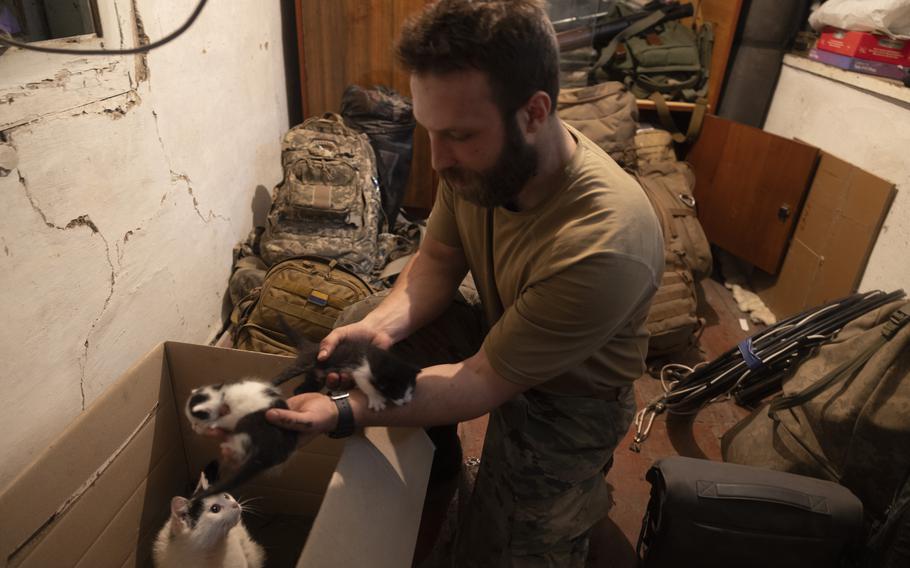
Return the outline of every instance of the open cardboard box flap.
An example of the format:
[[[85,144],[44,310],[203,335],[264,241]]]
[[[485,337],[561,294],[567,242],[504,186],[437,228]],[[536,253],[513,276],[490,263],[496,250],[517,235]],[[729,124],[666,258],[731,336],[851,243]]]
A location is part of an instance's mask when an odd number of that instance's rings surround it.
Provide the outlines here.
[[[91,566],[149,566],[151,542],[167,518],[170,498],[185,492],[205,463],[218,454],[215,442],[192,433],[181,409],[191,388],[204,384],[235,380],[250,376],[271,377],[291,361],[286,357],[166,341],[151,351],[111,387],[0,494],[0,567]],[[423,430],[370,428],[344,441],[320,437],[304,447],[276,473],[266,473],[243,490],[245,494],[264,498],[256,506],[268,512],[315,517],[297,565],[311,567],[365,565],[395,568],[411,564],[433,450]]]

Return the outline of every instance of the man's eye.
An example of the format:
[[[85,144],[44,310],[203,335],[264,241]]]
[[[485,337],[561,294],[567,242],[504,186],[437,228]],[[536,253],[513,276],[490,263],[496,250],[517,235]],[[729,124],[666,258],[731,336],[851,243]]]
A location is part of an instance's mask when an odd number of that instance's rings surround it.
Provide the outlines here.
[[[210,507],[210,511],[213,513],[219,513],[221,509],[221,506],[216,504],[215,504]]]
[[[448,138],[454,141],[463,141],[467,140],[470,136],[469,134],[461,132],[448,132]]]

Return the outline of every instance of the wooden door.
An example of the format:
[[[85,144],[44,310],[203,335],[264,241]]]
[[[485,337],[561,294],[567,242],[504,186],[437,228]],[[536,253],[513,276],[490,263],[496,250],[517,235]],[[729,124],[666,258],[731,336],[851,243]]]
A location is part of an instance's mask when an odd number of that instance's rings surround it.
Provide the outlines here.
[[[350,83],[367,87],[384,84],[409,97],[409,76],[396,64],[393,49],[402,23],[407,17],[423,8],[431,0],[296,0],[303,117],[317,116],[327,112],[340,112],[341,95]],[[431,167],[428,135],[419,125],[415,133],[413,161],[404,206],[429,210],[434,201],[436,180]]]
[[[768,133],[756,128],[713,116],[707,116],[700,136],[687,156],[696,176],[695,194],[699,219],[710,242],[771,274],[777,274],[819,158],[819,151],[815,147]]]

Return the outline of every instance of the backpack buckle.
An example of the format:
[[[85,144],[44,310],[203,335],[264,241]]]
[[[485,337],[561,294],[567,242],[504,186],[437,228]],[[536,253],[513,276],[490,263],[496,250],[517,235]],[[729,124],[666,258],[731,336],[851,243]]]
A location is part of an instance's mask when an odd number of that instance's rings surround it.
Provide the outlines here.
[[[901,309],[899,309],[891,314],[882,331],[882,335],[888,340],[894,337],[899,330],[910,321],[910,315]]]

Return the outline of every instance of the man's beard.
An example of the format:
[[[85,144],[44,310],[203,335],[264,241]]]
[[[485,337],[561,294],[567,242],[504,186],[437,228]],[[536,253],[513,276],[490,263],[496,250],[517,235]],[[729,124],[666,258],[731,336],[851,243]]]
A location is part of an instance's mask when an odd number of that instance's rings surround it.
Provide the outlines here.
[[[495,164],[485,171],[477,172],[455,166],[444,169],[438,173],[446,183],[458,195],[468,201],[482,207],[490,208],[504,206],[514,209],[516,196],[520,193],[527,181],[537,173],[538,157],[535,148],[524,140],[517,123],[517,118],[513,116],[510,120],[505,120],[505,139],[499,156]]]

